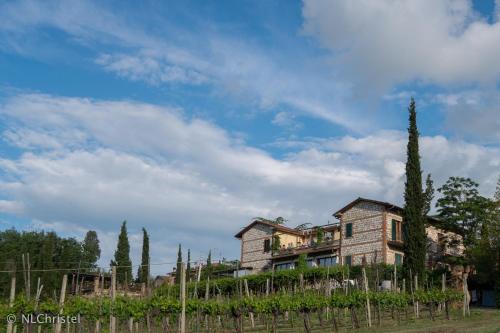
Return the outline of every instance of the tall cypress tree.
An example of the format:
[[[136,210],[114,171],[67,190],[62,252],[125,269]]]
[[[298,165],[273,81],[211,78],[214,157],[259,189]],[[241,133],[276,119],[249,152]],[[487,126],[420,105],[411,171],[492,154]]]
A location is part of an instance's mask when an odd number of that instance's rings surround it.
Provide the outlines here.
[[[142,229],[143,233],[143,244],[142,251],[141,266],[139,266],[138,271],[138,281],[141,283],[147,283],[150,272],[150,267],[149,244],[149,237],[147,232],[145,228]]]
[[[419,135],[417,127],[415,102],[412,97],[408,110],[409,112],[409,125],[408,132],[409,136],[407,148],[406,177],[404,198],[405,202],[403,214],[404,254],[405,254],[403,266],[408,281],[412,281],[412,275],[418,275],[421,282],[425,270],[426,248],[426,243],[425,220],[423,215],[424,207],[424,197],[422,189],[422,174],[421,170],[418,139]]]
[[[179,244],[178,249],[178,254],[176,270],[175,282],[176,284],[180,284],[181,279],[181,275],[182,257],[182,253],[181,244]]]
[[[212,274],[212,261],[211,250],[209,250],[209,251],[206,264],[206,276],[210,278]]]
[[[122,224],[121,229],[118,240],[117,248],[114,257],[115,257],[114,262],[117,266],[117,281],[120,283],[124,283],[126,279],[129,283],[132,279],[132,270],[130,256],[130,247],[128,239],[127,229],[126,224],[126,220]]]
[[[190,249],[188,249],[187,260],[186,277],[186,281],[188,282],[190,281],[191,269],[191,264],[190,262],[191,258],[190,253]]]

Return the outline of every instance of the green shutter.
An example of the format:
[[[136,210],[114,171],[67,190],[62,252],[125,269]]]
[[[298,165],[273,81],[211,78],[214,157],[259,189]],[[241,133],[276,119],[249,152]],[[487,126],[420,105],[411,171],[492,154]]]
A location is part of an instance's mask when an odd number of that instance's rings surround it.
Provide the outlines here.
[[[402,255],[397,253],[395,255],[395,264],[397,265],[401,265],[402,263]]]
[[[345,265],[351,266],[352,264],[352,256],[348,255],[350,256],[346,256],[344,257],[345,259]]]
[[[351,237],[352,237],[352,223],[348,223],[347,225],[346,223],[346,238]]]
[[[397,240],[396,235],[397,232],[396,227],[397,227],[396,222],[397,224],[396,220],[392,220],[392,239],[393,241]]]

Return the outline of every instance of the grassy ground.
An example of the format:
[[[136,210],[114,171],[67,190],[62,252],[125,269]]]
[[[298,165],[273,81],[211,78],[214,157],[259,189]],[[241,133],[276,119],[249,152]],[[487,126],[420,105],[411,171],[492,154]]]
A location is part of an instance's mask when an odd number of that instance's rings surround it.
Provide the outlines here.
[[[361,328],[354,331],[350,324],[350,319],[346,317],[342,320],[340,332],[365,333],[389,333],[393,332],[416,333],[500,333],[500,310],[496,309],[472,308],[470,317],[462,318],[462,312],[457,310],[451,312],[451,320],[445,320],[444,314],[436,315],[435,321],[431,320],[426,312],[421,312],[421,318],[417,320],[411,319],[407,321],[402,319],[399,326],[396,321],[387,316],[383,318],[382,325],[378,328],[376,318],[373,319],[373,326],[367,329],[365,320],[360,322]],[[304,332],[301,318],[296,318],[294,327],[292,328],[289,323],[281,322],[278,326],[278,333],[289,333]],[[331,323],[325,321],[325,326],[321,328],[316,318],[311,317],[312,323],[312,332],[317,333],[333,332]],[[260,324],[253,330],[246,326],[245,332],[259,333],[267,331],[265,326]]]
[[[456,313],[452,320],[446,320],[442,318],[438,318],[434,321],[432,321],[427,318],[414,322],[405,322],[398,326],[392,325],[374,329],[369,329],[367,328],[358,330],[357,332],[362,333],[402,332],[407,333],[494,333],[500,333],[500,310],[490,309],[471,309],[471,316],[466,318],[461,318],[459,313]]]

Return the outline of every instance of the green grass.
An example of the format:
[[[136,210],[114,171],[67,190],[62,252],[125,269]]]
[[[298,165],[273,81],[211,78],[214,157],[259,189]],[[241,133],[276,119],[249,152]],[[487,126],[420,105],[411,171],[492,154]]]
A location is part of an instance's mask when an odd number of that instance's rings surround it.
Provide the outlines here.
[[[377,326],[377,321],[376,316],[372,314],[373,318],[373,324],[371,328],[368,328],[365,320],[361,317],[363,314],[358,314],[361,328],[354,330],[351,325],[350,318],[348,315],[341,320],[339,332],[366,333],[389,333],[393,332],[416,333],[500,333],[500,310],[494,309],[472,308],[470,317],[463,318],[461,311],[457,310],[451,311],[451,319],[447,321],[442,313],[436,315],[435,321],[431,320],[427,312],[422,311],[419,319],[414,321],[412,312],[408,321],[402,315],[400,325],[388,315],[383,317],[381,327]],[[291,327],[290,322],[280,321],[277,332],[281,333],[288,333],[305,332],[302,320],[302,318],[294,318],[294,328]],[[312,332],[319,333],[333,332],[331,322],[325,320],[324,328],[320,326],[316,316],[312,315]],[[245,332],[267,332],[266,327],[259,322],[255,330],[245,325]],[[228,332],[228,330],[220,330],[219,332]]]

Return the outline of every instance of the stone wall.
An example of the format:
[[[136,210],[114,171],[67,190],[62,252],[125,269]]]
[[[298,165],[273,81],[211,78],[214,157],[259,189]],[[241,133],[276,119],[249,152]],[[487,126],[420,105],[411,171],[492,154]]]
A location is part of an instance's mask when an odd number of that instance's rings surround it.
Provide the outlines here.
[[[272,242],[272,231],[270,226],[261,224],[257,224],[242,235],[241,242],[241,267],[253,267],[252,272],[256,273],[271,265],[272,251],[266,252],[264,250],[264,242],[267,238]]]
[[[341,252],[343,263],[346,256],[352,256],[352,265],[360,265],[365,257],[367,264],[374,262],[382,262],[383,259],[382,254],[382,237],[383,233],[382,231],[384,212],[383,206],[367,202],[360,202],[348,210],[343,213],[341,220],[341,229],[342,235]],[[346,225],[352,222],[352,237],[346,239]]]
[[[444,254],[458,256],[463,255],[464,248],[461,236],[456,234],[452,232],[448,232],[430,225],[426,230],[428,246],[429,249],[428,254],[431,258],[434,257],[444,255]]]

